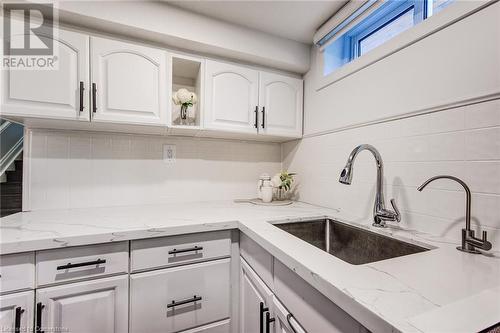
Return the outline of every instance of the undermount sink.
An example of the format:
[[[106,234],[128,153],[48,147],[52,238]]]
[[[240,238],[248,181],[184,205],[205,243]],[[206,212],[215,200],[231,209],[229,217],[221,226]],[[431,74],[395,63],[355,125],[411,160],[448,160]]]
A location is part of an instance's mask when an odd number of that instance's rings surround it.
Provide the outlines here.
[[[288,223],[274,223],[275,226],[340,259],[354,265],[359,265],[417,253],[429,250],[425,248],[350,225],[329,219],[314,220]]]

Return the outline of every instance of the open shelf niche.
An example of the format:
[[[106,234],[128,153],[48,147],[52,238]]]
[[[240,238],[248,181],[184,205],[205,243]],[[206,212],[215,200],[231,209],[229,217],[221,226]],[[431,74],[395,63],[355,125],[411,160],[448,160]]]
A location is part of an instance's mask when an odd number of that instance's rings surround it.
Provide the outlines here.
[[[199,129],[202,121],[201,107],[202,99],[201,92],[202,94],[202,60],[191,57],[180,55],[172,55],[172,97],[180,88],[185,88],[191,92],[195,92],[198,98],[198,103],[188,108],[188,125],[181,125],[180,113],[181,105],[176,105],[171,101],[172,106],[171,119],[171,126],[179,128],[194,129]]]

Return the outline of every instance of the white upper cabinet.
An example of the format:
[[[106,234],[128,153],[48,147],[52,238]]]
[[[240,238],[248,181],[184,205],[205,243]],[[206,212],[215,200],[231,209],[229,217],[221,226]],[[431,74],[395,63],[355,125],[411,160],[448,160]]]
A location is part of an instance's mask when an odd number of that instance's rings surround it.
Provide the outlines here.
[[[302,133],[303,84],[302,80],[272,73],[264,72],[260,72],[259,94],[260,118],[259,124],[260,126],[259,131],[268,135],[292,137],[301,137]]]
[[[246,133],[256,133],[256,109],[258,106],[258,83],[259,75],[258,71],[241,66],[212,61],[207,61],[205,71],[205,120],[204,124],[206,129],[225,130]]]
[[[252,69],[242,66],[212,61],[206,61],[205,88],[205,120],[204,125],[206,129],[229,131],[242,133],[261,134],[277,137],[297,138],[302,136],[303,83],[300,79]]]
[[[83,34],[67,31],[60,29],[54,40],[54,54],[57,58],[54,69],[34,70],[11,69],[3,71],[3,81],[1,111],[1,116],[28,117],[64,119],[89,121],[88,95],[89,79],[89,37]],[[20,34],[18,38],[24,38]],[[50,37],[41,37],[46,39]]]
[[[137,124],[145,124],[166,125],[167,119],[167,91],[171,88],[167,88],[167,52],[162,50],[119,41],[95,37],[91,37],[91,56],[92,88],[91,95],[92,121]]]

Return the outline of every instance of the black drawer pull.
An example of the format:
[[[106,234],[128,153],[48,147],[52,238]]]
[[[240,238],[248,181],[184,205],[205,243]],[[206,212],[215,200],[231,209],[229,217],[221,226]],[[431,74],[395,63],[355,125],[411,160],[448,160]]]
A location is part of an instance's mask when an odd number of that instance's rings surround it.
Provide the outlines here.
[[[21,331],[21,315],[26,311],[20,307],[16,307],[15,312],[15,317],[14,332],[16,333],[20,333]]]
[[[179,249],[174,249],[168,252],[168,254],[175,254],[189,252],[198,251],[203,249],[203,247],[199,246],[195,246],[191,248]]]
[[[76,263],[75,264],[69,263],[65,265],[59,266],[57,266],[57,270],[62,270],[80,267],[86,266],[90,266],[102,264],[106,263],[106,260],[102,259],[96,259],[98,260],[88,262]]]
[[[192,298],[187,299],[179,301],[177,301],[173,300],[171,303],[167,304],[167,308],[171,308],[173,307],[182,305],[199,301],[201,301],[203,297],[194,295]]]
[[[262,110],[262,127],[264,130],[265,126],[265,118],[266,114],[265,111],[265,107],[263,107]]]
[[[82,112],[84,109],[84,104],[83,106],[84,100],[84,82],[82,81],[80,81],[79,89],[80,107],[79,111]]]
[[[266,312],[266,324],[265,322],[266,329],[266,333],[271,333],[270,330],[270,323],[274,322],[275,320],[275,318],[270,318],[270,313],[268,312]]]
[[[35,332],[38,333],[44,333],[44,331],[42,331],[42,311],[45,306],[40,302],[36,304],[36,319]]]
[[[264,313],[268,312],[269,310],[269,308],[268,307],[264,307],[264,303],[262,302],[260,302],[260,306],[259,313],[260,313],[259,320],[260,318],[259,327],[259,333],[264,333]]]
[[[96,100],[97,88],[95,83],[92,83],[92,102],[93,106],[92,108],[92,112],[95,113],[97,112],[97,102]]]
[[[256,106],[255,109],[254,114],[255,112],[255,119],[254,126],[257,130],[258,128],[258,106]]]

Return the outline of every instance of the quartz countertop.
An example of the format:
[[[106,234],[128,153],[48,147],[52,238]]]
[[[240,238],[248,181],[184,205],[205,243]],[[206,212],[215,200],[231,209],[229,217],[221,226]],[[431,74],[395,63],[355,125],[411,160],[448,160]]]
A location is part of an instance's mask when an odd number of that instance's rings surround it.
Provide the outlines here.
[[[277,228],[268,222],[297,221],[310,218],[329,217],[345,223],[356,225],[348,212],[325,208],[298,202],[288,206],[258,206],[248,203],[237,203],[226,201],[81,209],[40,211],[19,213],[0,219],[0,253],[5,254],[72,246],[112,242],[208,231],[238,228],[366,327],[374,332],[476,332],[497,322],[500,317],[500,252],[491,252],[486,255],[473,255],[457,251],[455,243],[445,239],[393,226],[383,229],[371,227],[368,221],[362,228],[424,246],[433,250],[362,265],[351,265]]]

